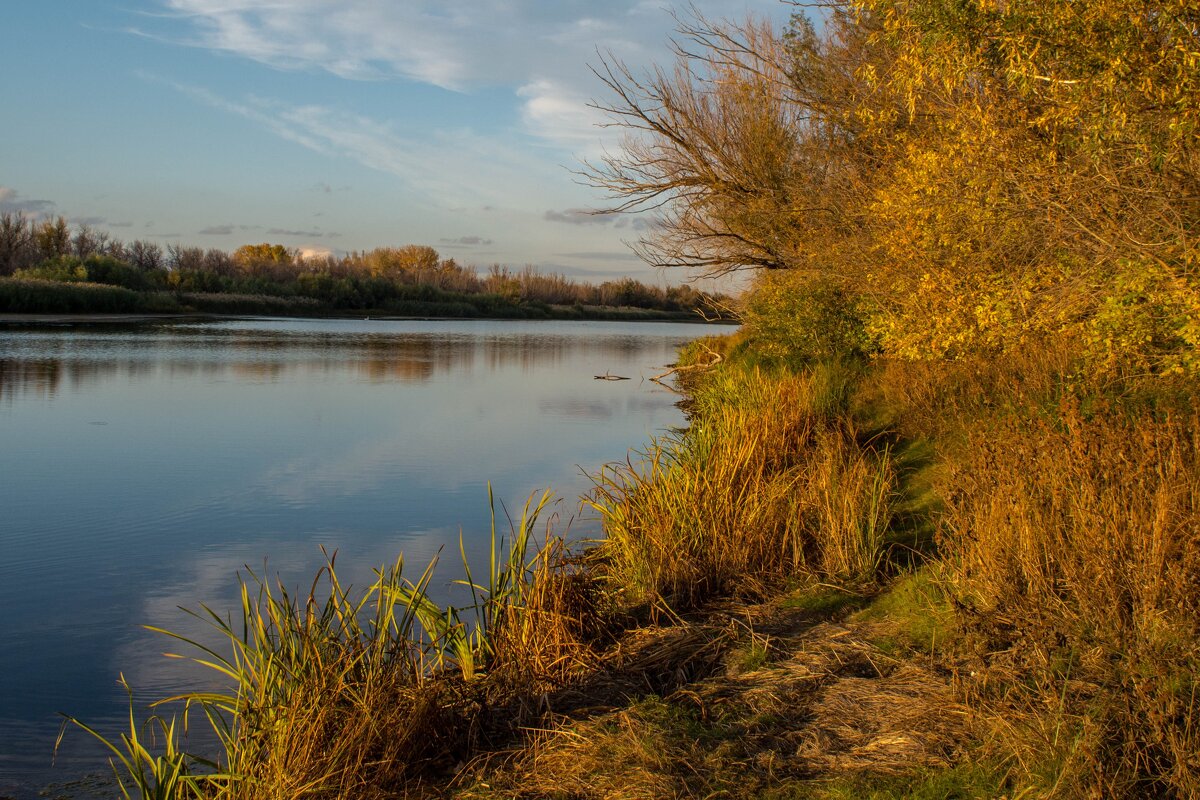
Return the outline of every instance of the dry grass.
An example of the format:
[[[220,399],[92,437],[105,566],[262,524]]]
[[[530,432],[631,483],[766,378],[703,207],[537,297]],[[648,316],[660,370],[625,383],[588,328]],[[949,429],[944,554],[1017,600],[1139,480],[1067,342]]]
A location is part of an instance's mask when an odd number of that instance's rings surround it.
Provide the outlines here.
[[[162,721],[166,752],[157,758],[140,744],[131,709],[131,732],[109,746],[141,797],[261,799],[384,798],[419,790],[429,778],[443,778],[488,739],[506,740],[521,721],[542,713],[536,698],[564,685],[593,666],[608,637],[609,614],[596,580],[566,558],[562,541],[549,535],[540,545],[533,533],[551,498],[546,492],[536,504],[531,496],[518,521],[509,520],[508,533],[501,538],[493,512],[492,551],[487,573],[477,582],[464,562],[473,604],[463,608],[438,606],[427,593],[434,565],[414,580],[405,577],[403,559],[378,571],[375,583],[361,591],[341,585],[332,557],[304,595],[250,572],[242,581],[241,614],[235,621],[205,608],[194,615],[210,624],[220,643],[212,645],[161,631],[187,646],[193,659],[217,672],[228,687],[223,691],[187,693],[160,703],[183,702],[183,722]],[[213,764],[178,749],[178,733],[199,715],[207,719],[223,751]],[[77,723],[107,743],[105,735]]]
[[[862,443],[853,424],[821,414],[821,390],[812,376],[767,376],[757,371],[723,373],[701,389],[710,402],[698,403],[688,432],[654,441],[644,460],[609,466],[597,477],[592,502],[604,518],[606,538],[601,550],[610,562],[613,580],[634,602],[664,598],[669,605],[692,605],[708,597],[726,594],[755,595],[783,577],[805,572],[840,581],[860,582],[874,580],[895,501],[896,475],[887,446]]]
[[[454,796],[469,798],[647,798],[724,797],[804,796],[846,776],[905,776],[948,769],[968,734],[966,716],[945,679],[928,668],[896,662],[870,642],[890,625],[818,623],[805,611],[790,611],[778,602],[751,608],[722,608],[705,623],[691,626],[687,647],[672,629],[638,633],[638,647],[654,640],[652,663],[666,673],[689,669],[701,652],[709,669],[678,687],[612,705],[559,716],[529,735],[529,740],[503,758],[494,757],[462,776],[463,787]],[[738,667],[736,642],[758,640],[769,630],[770,658],[761,667],[747,672]],[[732,618],[750,623],[730,626]]]
[[[559,687],[596,667],[600,652],[611,640],[614,611],[598,577],[578,558],[570,559],[561,540],[552,539],[534,557],[526,573],[527,584],[520,603],[499,619],[490,637],[494,654],[488,677],[491,689],[520,697],[534,696]]]
[[[1032,677],[1029,693],[1058,716],[1054,736],[1039,736],[1059,746],[1064,727],[1072,727],[1092,743],[1078,752],[1093,788],[1113,795],[1170,792],[1182,798],[1200,795],[1200,531],[1200,420],[1193,416],[1129,417],[1116,411],[1085,416],[1076,404],[1067,402],[1056,417],[1015,414],[969,430],[969,444],[947,479],[946,555],[963,601],[979,616],[978,624],[1009,652],[989,659],[990,669]],[[1027,702],[1015,688],[1009,699],[1018,707]]]

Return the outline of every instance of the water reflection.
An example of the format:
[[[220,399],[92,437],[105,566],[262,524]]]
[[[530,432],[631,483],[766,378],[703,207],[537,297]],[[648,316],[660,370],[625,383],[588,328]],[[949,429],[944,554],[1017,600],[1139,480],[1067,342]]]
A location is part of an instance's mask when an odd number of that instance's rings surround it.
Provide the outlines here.
[[[285,330],[231,325],[227,328],[161,327],[117,331],[99,330],[87,335],[54,332],[0,332],[0,402],[22,397],[49,398],[63,391],[79,391],[110,378],[137,378],[165,370],[168,377],[276,381],[301,372],[313,375],[350,375],[370,382],[424,382],[451,371],[484,367],[492,371],[520,370],[526,372],[569,364],[582,353],[623,364],[646,347],[636,332],[602,335],[585,342],[576,332],[515,333],[494,332],[481,335],[454,329],[431,332],[387,331],[345,332]]]
[[[203,634],[175,606],[231,608],[236,604],[234,574],[246,564],[306,587],[322,560],[321,549],[336,550],[348,581],[367,583],[372,568],[403,554],[418,571],[442,548],[457,561],[458,534],[478,562],[488,539],[487,483],[515,511],[531,492],[551,486],[561,495],[559,529],[579,510],[574,499],[591,485],[582,471],[615,460],[682,419],[673,395],[637,377],[659,372],[681,343],[712,329],[690,325],[581,323],[251,321],[210,325],[167,325],[117,329],[0,330],[0,540],[6,555],[0,562],[0,673],[16,691],[0,693],[0,797],[33,798],[40,787],[104,763],[87,739],[74,738],[55,769],[48,764],[60,709],[115,730],[125,709],[116,678],[122,671],[146,698],[161,697],[202,676],[160,656],[165,644],[139,626],[146,624]],[[574,521],[575,536],[595,535],[595,521]],[[606,371],[635,378],[621,383],[592,380]],[[458,573],[451,569],[436,584],[445,592]]]

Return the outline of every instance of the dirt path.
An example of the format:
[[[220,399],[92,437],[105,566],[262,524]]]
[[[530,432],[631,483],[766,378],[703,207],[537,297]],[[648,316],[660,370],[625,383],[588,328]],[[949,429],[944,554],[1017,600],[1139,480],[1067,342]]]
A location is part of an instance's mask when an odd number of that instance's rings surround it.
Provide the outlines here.
[[[643,628],[626,635],[600,675],[580,686],[545,699],[544,720],[509,751],[484,755],[460,772],[450,795],[465,798],[602,798],[757,797],[787,790],[783,796],[811,796],[800,790],[864,774],[883,776],[943,770],[955,763],[967,733],[966,714],[956,702],[947,677],[918,658],[892,656],[879,646],[895,628],[888,623],[841,621],[778,604],[728,607],[683,625]]]

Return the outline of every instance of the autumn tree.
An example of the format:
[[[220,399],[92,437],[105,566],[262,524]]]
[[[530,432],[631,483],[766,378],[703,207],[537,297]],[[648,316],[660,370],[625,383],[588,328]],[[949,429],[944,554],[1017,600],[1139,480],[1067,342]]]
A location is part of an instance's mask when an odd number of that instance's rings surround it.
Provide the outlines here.
[[[53,219],[48,219],[36,225],[33,231],[33,242],[40,259],[50,259],[69,255],[71,248],[71,234],[69,226],[65,218],[60,216]]]
[[[891,143],[870,210],[882,273],[890,278],[879,288],[890,300],[880,329],[896,351],[913,356],[1015,346],[1026,337],[1069,331],[1088,341],[1094,356],[1114,369],[1123,361],[1138,369],[1194,368],[1200,340],[1200,305],[1194,273],[1200,190],[1196,143],[1200,96],[1200,56],[1195,45],[1200,13],[1194,2],[1107,0],[1092,3],[986,2],[951,4],[936,0],[866,0],[859,9],[878,24],[873,37],[893,54],[890,68],[873,76],[873,86],[906,99],[906,116],[921,128],[921,136]]]
[[[390,247],[378,248],[362,255],[361,260],[371,275],[396,279],[436,270],[440,262],[440,256],[434,248],[428,246],[411,244],[400,247]]]
[[[232,262],[241,272],[274,282],[284,281],[296,274],[297,252],[279,244],[262,243],[241,246],[231,255]]]
[[[835,338],[903,357],[952,357],[1017,347],[1034,338],[1065,335],[1090,343],[1097,364],[1156,370],[1200,368],[1200,300],[1195,273],[1200,194],[1196,137],[1200,92],[1197,8],[1180,0],[1105,0],[1088,4],[927,0],[864,0],[827,8],[821,32],[799,17],[780,33],[755,20],[733,25],[696,18],[682,22],[673,67],[640,75],[608,57],[597,72],[615,99],[602,106],[626,136],[624,147],[584,171],[594,184],[610,191],[613,211],[653,210],[658,221],[638,247],[651,265],[690,267],[710,274],[748,268],[757,272],[747,322],[774,336],[787,330],[773,315],[844,332]],[[813,354],[841,346],[832,340],[816,346]]]
[[[231,255],[234,262],[244,267],[249,267],[264,264],[292,264],[295,259],[295,253],[281,244],[262,243],[242,245]]]

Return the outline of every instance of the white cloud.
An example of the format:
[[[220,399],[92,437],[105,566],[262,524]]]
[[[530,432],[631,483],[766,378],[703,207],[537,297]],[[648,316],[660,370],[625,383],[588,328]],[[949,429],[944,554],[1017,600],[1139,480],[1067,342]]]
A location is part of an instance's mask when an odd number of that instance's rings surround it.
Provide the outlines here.
[[[667,0],[480,0],[467,4],[414,0],[159,0],[167,11],[166,19],[139,33],[241,56],[279,69],[322,70],[347,79],[364,80],[402,78],[461,92],[484,86],[511,87],[518,96],[527,132],[568,150],[592,152],[601,135],[593,126],[599,116],[587,107],[587,101],[600,87],[587,68],[599,52],[610,52],[637,68],[667,57],[665,44],[675,25]],[[777,0],[744,0],[740,3],[701,0],[695,4],[701,12],[716,17],[743,17],[747,11],[782,18],[791,10]]]
[[[413,136],[403,134],[387,123],[362,115],[313,104],[296,106],[253,96],[241,102],[229,100],[203,88],[171,83],[175,89],[211,106],[245,118],[298,145],[333,158],[348,158],[368,168],[401,178],[408,187],[422,193],[432,203],[450,208],[480,202],[511,206],[515,199],[536,197],[547,180],[561,179],[561,168],[497,136],[482,136],[468,129],[427,130]]]
[[[596,156],[604,153],[602,130],[597,126],[606,121],[603,113],[589,106],[589,97],[573,87],[551,79],[540,78],[521,86],[516,93],[523,100],[522,117],[527,132],[560,145],[570,145],[572,150],[582,156]]]
[[[316,246],[300,247],[299,254],[300,258],[305,261],[314,260],[322,260],[334,255],[334,251],[329,248]]]

